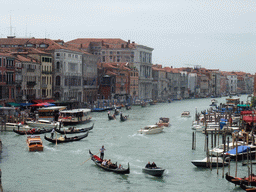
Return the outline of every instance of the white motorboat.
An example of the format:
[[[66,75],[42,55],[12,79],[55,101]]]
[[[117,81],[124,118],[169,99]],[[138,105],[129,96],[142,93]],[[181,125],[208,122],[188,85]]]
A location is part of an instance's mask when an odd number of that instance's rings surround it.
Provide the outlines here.
[[[142,172],[150,175],[155,176],[161,177],[163,174],[165,170],[165,169],[160,168],[162,167],[157,167],[155,168],[142,168]]]
[[[147,126],[139,130],[138,129],[138,133],[143,134],[154,134],[159,133],[163,131],[164,127],[161,127],[157,125],[151,125]]]
[[[3,126],[0,126],[0,130],[3,131],[8,131],[12,132],[14,128],[15,129],[18,130],[18,129],[20,130],[24,130],[26,131],[30,129],[30,128],[32,128],[27,125],[23,125],[19,123],[6,123],[6,125],[3,124]]]
[[[183,113],[182,111],[181,117],[191,117],[190,112],[188,111],[184,111]]]
[[[26,124],[30,126],[30,127],[45,128],[45,129],[50,128],[59,128],[60,124],[61,123],[57,122],[46,120],[38,119],[40,120],[34,121],[26,121]]]
[[[223,160],[221,157],[209,157],[207,158],[207,157],[202,160],[192,160],[191,163],[198,167],[207,167],[209,168],[210,166],[215,167],[217,167],[217,164],[219,167],[223,166],[223,163],[224,163],[225,167],[227,164],[228,166],[228,162],[225,161],[223,162]]]

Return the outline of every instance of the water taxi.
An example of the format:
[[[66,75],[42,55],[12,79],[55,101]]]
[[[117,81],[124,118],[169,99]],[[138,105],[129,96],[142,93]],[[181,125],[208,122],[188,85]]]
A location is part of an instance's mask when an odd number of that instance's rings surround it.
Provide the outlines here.
[[[188,111],[184,111],[181,115],[181,117],[191,117],[190,112]]]
[[[43,144],[41,139],[40,136],[28,136],[27,139],[27,141],[26,141],[30,152],[41,151],[43,151]]]
[[[154,125],[151,125],[147,126],[143,128],[142,128],[139,130],[138,131],[139,134],[156,134],[162,132],[164,128],[163,126]]]
[[[80,109],[66,110],[60,111],[60,115],[58,121],[63,123],[63,125],[69,125],[82,123],[86,123],[90,121],[92,117],[90,116],[91,110],[91,109],[82,108]]]
[[[158,123],[156,123],[156,125],[161,126],[169,127],[170,126],[169,122],[170,122],[169,118],[163,117],[160,118]]]

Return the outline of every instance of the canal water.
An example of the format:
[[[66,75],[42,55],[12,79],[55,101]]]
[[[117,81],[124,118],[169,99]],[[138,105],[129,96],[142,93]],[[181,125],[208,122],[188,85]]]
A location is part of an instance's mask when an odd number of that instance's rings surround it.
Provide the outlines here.
[[[118,115],[116,120],[108,121],[107,112],[97,113],[92,113],[92,122],[88,124],[76,126],[79,127],[87,127],[94,123],[94,128],[90,132],[88,137],[78,142],[59,144],[53,144],[43,139],[43,135],[41,135],[44,145],[44,152],[29,152],[26,143],[26,136],[21,136],[11,132],[4,132],[0,133],[0,138],[3,144],[3,149],[0,161],[0,167],[2,171],[2,184],[4,191],[34,192],[49,191],[136,191],[144,192],[155,191],[175,191],[194,192],[239,191],[243,191],[238,187],[228,182],[222,177],[223,170],[214,168],[214,170],[198,168],[191,163],[191,160],[205,158],[204,144],[205,140],[205,136],[201,133],[196,133],[196,150],[192,150],[192,134],[191,125],[195,115],[196,108],[200,112],[210,107],[211,102],[211,98],[196,99],[176,101],[169,103],[159,103],[156,105],[144,107],[132,106],[132,110],[121,109],[124,115],[129,115],[129,119],[125,122],[120,122]],[[121,163],[125,169],[129,161],[131,171],[129,175],[120,175],[102,170],[95,165],[89,158],[89,149],[96,155],[103,144],[106,148],[105,157],[113,162]],[[171,127],[165,128],[162,133],[153,135],[145,135],[137,134],[137,131],[147,125],[154,124],[159,120],[159,117],[170,117]],[[158,178],[142,173],[142,169],[148,161],[153,162],[166,169],[163,177]],[[247,166],[241,166],[241,161],[238,165],[237,176],[243,177],[247,175]],[[184,111],[190,111],[192,116],[189,118],[182,118],[180,114]],[[231,162],[231,175],[235,175],[235,162]],[[219,103],[225,103],[225,97],[217,98]],[[247,95],[241,95],[241,101],[246,101]],[[226,167],[224,171],[226,173],[229,169]]]

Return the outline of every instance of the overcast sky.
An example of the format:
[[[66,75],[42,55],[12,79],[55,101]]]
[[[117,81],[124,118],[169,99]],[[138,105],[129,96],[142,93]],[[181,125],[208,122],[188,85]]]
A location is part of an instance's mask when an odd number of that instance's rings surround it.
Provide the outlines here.
[[[256,71],[256,40],[255,36],[256,20],[256,1],[252,0],[136,0],[55,0],[1,0],[0,29],[0,36],[3,38],[11,34],[17,37],[30,37],[41,38],[60,39],[67,41],[78,38],[120,38],[126,41],[130,40],[143,45],[154,48],[153,55],[153,64],[162,64],[163,66],[184,67],[192,67],[197,64],[209,69],[219,69],[223,71],[242,71],[254,74]]]

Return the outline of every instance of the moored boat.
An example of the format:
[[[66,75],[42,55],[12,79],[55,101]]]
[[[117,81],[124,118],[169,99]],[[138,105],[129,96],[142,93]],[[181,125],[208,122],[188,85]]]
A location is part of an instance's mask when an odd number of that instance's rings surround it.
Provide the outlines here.
[[[43,151],[43,144],[41,139],[40,136],[28,136],[27,139],[26,144],[27,142],[28,147],[30,152],[41,151]]]
[[[60,115],[58,121],[63,123],[63,125],[70,125],[82,123],[86,123],[90,121],[92,117],[90,116],[91,110],[91,109],[82,108],[80,109],[66,110],[60,111]]]
[[[256,192],[256,187],[250,186],[244,184],[240,184],[240,187],[244,190],[248,192]]]
[[[94,123],[92,126],[85,128],[81,128],[77,129],[73,127],[71,127],[67,129],[62,130],[58,129],[56,129],[56,133],[57,132],[61,134],[70,134],[83,133],[93,129],[94,125]]]
[[[142,168],[142,172],[150,175],[155,176],[161,177],[163,174],[165,170],[166,169],[164,169],[160,167],[155,167],[157,168]]]
[[[117,162],[115,168],[108,167],[107,165],[102,165],[102,159],[101,159],[96,155],[92,154],[90,150],[89,149],[89,153],[91,157],[91,159],[95,164],[96,165],[104,170],[111,172],[113,172],[119,174],[129,174],[130,172],[129,162],[128,164],[128,168],[126,169],[122,168],[118,168],[117,166]]]
[[[139,134],[154,134],[162,132],[164,128],[160,126],[156,125],[151,125],[147,126],[139,130],[138,131]]]
[[[227,172],[225,177],[226,179],[226,180],[236,185],[244,184],[246,183],[247,185],[250,178],[250,183],[256,185],[256,177],[254,175],[250,175],[248,180],[248,177],[244,177],[242,178],[238,177],[234,177],[230,175],[229,176]]]
[[[88,136],[89,132],[87,131],[85,134],[77,136],[71,137],[62,137],[55,139],[57,138],[53,139],[46,136],[46,135],[44,136],[45,140],[46,140],[53,143],[64,143],[78,141]]]
[[[20,123],[8,123],[10,122],[7,123],[1,127],[1,131],[8,131],[12,132],[14,130],[12,129],[17,129],[26,130],[26,131],[30,129],[31,129],[31,127],[27,125],[23,125]]]
[[[59,122],[56,122],[48,120],[38,119],[40,120],[34,121],[26,121],[26,124],[31,127],[44,128],[49,128],[53,129],[51,128],[56,128],[60,126]]]
[[[205,167],[209,168],[210,166],[213,167],[222,167],[223,165],[224,162],[224,166],[228,165],[228,162],[224,161],[223,163],[223,159],[220,157],[216,158],[218,157],[209,157],[207,158],[207,157],[202,160],[192,160],[191,163],[198,167]]]

